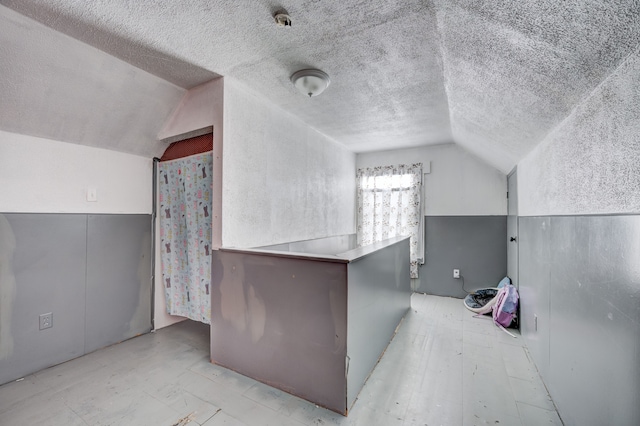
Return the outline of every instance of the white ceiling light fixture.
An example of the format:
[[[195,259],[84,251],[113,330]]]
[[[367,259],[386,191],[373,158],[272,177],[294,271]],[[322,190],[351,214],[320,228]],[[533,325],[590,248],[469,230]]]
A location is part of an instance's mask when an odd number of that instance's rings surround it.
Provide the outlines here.
[[[317,69],[306,69],[295,72],[291,77],[291,81],[300,92],[310,97],[319,95],[330,85],[330,79],[327,73]]]

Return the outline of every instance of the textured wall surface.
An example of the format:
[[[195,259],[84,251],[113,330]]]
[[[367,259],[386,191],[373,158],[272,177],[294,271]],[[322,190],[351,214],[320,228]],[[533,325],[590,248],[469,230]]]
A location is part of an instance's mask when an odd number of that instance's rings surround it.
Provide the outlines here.
[[[139,213],[150,214],[152,207],[152,160],[143,157],[101,149],[43,139],[0,131],[0,212],[23,212],[46,213],[57,212],[80,213]],[[97,202],[88,202],[86,196],[89,186],[97,189]]]
[[[0,91],[2,95],[0,106],[0,130],[148,156],[158,155],[163,149],[155,137],[182,96],[184,90],[99,50],[46,27],[0,5]]]
[[[521,330],[531,354],[561,416],[566,425],[640,425],[640,363],[640,262],[640,215],[624,216],[578,216],[520,217],[520,264]]]
[[[435,146],[358,154],[356,161],[357,168],[423,162],[423,171],[427,171],[430,165],[430,173],[423,175],[424,197],[424,212],[426,216],[495,215],[507,215],[506,194],[506,175],[489,165],[464,149],[454,144],[444,144]]]
[[[339,144],[306,125],[290,114],[278,108],[239,84],[225,78],[225,91],[223,197],[223,246],[238,247],[254,247],[351,233],[355,232],[355,155]]]
[[[523,161],[518,166],[521,216],[577,214],[640,213],[640,89],[640,51],[636,51],[626,59],[614,73],[605,81]]]

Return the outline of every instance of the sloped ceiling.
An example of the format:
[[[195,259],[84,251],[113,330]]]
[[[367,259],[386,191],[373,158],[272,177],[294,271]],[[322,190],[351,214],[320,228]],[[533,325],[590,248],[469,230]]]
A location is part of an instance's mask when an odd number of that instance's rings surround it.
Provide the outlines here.
[[[504,172],[508,172],[585,98],[640,43],[640,7],[637,0],[505,1],[408,0],[402,1],[333,0],[270,1],[260,0],[184,0],[179,2],[114,0],[106,1],[64,0],[0,0],[3,4],[50,27],[100,49],[180,87],[188,88],[220,75],[238,80],[325,134],[356,152],[410,147],[455,141]],[[288,78],[293,72],[306,67],[320,68],[330,75],[333,83],[320,97],[308,99],[296,92]],[[271,15],[283,6],[293,18],[292,28],[277,28]]]
[[[437,21],[442,43],[445,82],[449,103],[453,137],[456,142],[506,172],[528,153],[616,68],[640,44],[640,4],[637,0],[511,1],[479,1],[437,0]]]
[[[162,153],[166,146],[157,141],[156,135],[181,99],[186,90],[113,57],[103,52],[44,26],[17,13],[0,6],[0,130],[152,157]]]

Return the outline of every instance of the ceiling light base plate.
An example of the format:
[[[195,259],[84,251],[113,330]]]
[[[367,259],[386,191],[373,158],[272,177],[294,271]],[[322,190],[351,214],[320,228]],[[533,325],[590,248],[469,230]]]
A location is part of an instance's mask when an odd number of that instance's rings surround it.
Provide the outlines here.
[[[298,90],[305,95],[311,97],[321,94],[330,84],[330,77],[324,72],[317,69],[305,69],[295,72],[291,77],[291,81]]]

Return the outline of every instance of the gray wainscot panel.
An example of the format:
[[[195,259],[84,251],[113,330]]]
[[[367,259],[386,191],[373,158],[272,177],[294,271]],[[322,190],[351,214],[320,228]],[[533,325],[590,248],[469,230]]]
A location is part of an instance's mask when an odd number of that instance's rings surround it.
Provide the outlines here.
[[[507,218],[507,237],[506,241],[507,249],[507,274],[511,279],[513,285],[519,288],[519,280],[518,263],[519,247],[518,224],[518,216],[509,215]]]
[[[551,223],[550,218],[532,217],[521,217],[519,225],[519,264],[520,322],[521,332],[528,344],[530,352],[542,376],[548,376],[549,370],[549,301],[551,258],[550,241]]]
[[[462,288],[463,280],[453,278],[453,269],[459,269],[464,278],[464,285],[467,291],[488,287],[494,287],[506,275],[507,265],[507,247],[505,243],[507,228],[507,216],[426,216],[425,221],[425,263],[420,270],[420,284],[417,291],[436,295],[463,298],[467,294]]]
[[[640,338],[640,216],[578,216],[574,217],[520,218],[521,248],[520,265],[523,332],[529,348],[563,420],[569,425],[640,424]],[[538,330],[533,329],[531,316],[538,312]],[[548,309],[548,323],[541,322],[540,313]],[[523,245],[527,246],[526,256]]]
[[[85,275],[86,245],[86,215],[42,214],[0,214],[0,384],[13,380],[47,367],[84,355]],[[39,331],[39,314],[52,313],[52,327]]]
[[[515,169],[508,177],[508,206],[507,229],[507,274],[511,279],[513,284],[519,289],[518,258],[518,246],[519,242],[518,231],[518,203],[517,180],[517,172]]]
[[[77,357],[94,350],[150,330],[151,243],[150,238],[151,215],[25,214],[6,214],[0,217],[0,384],[10,381]],[[39,331],[39,315],[52,312],[52,327]]]
[[[86,320],[85,351],[90,352],[100,348],[151,331],[151,303],[151,217],[147,215],[90,215],[88,219],[87,260],[87,286],[86,309],[88,314]]]

